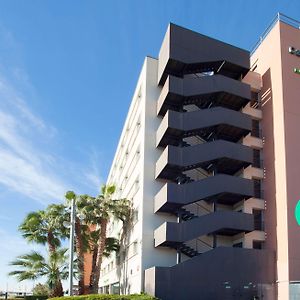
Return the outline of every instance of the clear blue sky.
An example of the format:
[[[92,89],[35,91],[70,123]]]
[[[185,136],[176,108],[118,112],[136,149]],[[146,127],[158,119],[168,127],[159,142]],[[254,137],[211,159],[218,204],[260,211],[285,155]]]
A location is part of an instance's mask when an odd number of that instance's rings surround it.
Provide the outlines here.
[[[25,286],[7,278],[7,263],[17,255],[31,248],[20,237],[16,229],[28,211],[43,208],[47,203],[62,201],[65,190],[72,189],[79,193],[96,193],[101,182],[105,181],[143,60],[146,55],[156,56],[169,21],[247,49],[251,48],[278,11],[300,20],[300,0],[281,1],[269,0],[226,0],[210,1],[173,0],[167,1],[159,0],[87,1],[71,0],[0,0],[0,290],[5,288],[8,280],[10,290]],[[32,284],[27,284],[27,291],[31,289]]]

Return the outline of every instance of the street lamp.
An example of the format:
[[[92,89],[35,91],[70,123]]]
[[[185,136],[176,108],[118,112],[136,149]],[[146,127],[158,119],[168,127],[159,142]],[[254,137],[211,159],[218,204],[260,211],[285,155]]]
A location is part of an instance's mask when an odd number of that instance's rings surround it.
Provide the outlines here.
[[[75,200],[76,196],[74,192],[70,191],[66,193],[65,197],[69,200],[71,201],[70,222],[71,223],[65,222],[64,223],[65,226],[70,228],[70,234],[69,253],[69,296],[73,296],[73,284],[74,254],[74,241],[75,221],[76,209],[75,204]]]
[[[70,234],[70,241],[69,248],[70,252],[69,259],[69,296],[72,296],[73,294],[73,274],[74,254],[74,240],[75,220],[75,215],[76,211],[75,204],[75,198],[73,198],[71,202],[71,207]]]

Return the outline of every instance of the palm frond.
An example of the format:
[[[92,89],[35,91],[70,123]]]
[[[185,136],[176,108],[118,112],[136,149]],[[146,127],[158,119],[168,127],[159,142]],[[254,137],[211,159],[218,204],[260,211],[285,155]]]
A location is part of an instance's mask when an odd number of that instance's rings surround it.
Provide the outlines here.
[[[105,248],[103,254],[104,257],[109,257],[112,252],[118,252],[120,248],[119,240],[115,238],[111,237],[107,237],[106,240],[105,244]]]
[[[18,281],[20,282],[26,280],[34,280],[38,278],[38,277],[37,273],[28,271],[13,271],[8,274],[10,276],[15,276]]]

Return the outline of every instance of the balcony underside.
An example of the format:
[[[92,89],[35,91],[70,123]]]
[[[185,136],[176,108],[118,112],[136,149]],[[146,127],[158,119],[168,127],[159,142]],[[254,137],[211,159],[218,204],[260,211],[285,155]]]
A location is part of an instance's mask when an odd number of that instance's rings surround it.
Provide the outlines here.
[[[228,174],[233,174],[242,168],[245,168],[253,163],[253,151],[250,147],[222,140],[219,140],[188,147],[183,147],[167,146],[156,164],[156,178],[160,178],[172,180],[176,179],[182,172],[200,167],[207,171],[217,170],[219,173]]]
[[[160,246],[164,246],[176,248],[176,246],[184,242],[189,241],[202,236],[214,233],[220,235],[234,235],[243,232],[249,232],[254,230],[254,222],[253,215],[232,211],[218,211],[180,223],[166,222],[154,231],[155,243],[155,247]]]
[[[208,201],[215,201],[222,204],[232,205],[244,199],[250,198],[254,196],[254,184],[252,180],[223,174],[219,174],[219,175],[208,177],[202,180],[180,185],[170,182],[165,184],[155,197],[154,204],[155,208],[155,212],[168,212],[175,213],[180,207],[203,200]]]
[[[222,65],[222,67],[218,74],[234,79],[240,79],[241,75],[245,75],[249,70],[241,67],[227,61],[221,60],[216,61],[200,62],[190,63],[186,63],[173,59],[169,59],[167,63],[166,67],[159,82],[159,85],[163,85],[167,79],[169,75],[180,77],[182,77],[187,74],[191,74],[214,71],[215,73]]]
[[[221,139],[236,142],[249,133],[252,128],[251,117],[245,114],[224,108],[219,107],[214,108],[184,113],[172,111],[168,111],[161,123],[161,124],[157,131],[157,146],[164,147],[168,145],[173,145],[177,146],[181,144],[184,137],[193,136],[197,135],[207,141],[211,139]]]
[[[205,76],[193,78],[178,78],[173,76],[169,76],[158,100],[157,107],[157,111],[159,115],[164,115],[169,109],[177,111],[182,110],[183,105],[194,104],[203,109],[210,107],[220,106],[238,111],[250,101],[251,97],[251,90],[249,85],[233,79],[218,75],[211,76]]]
[[[184,74],[210,71],[230,77],[235,79],[239,79],[243,75],[247,73],[250,67],[250,55],[249,51],[244,50],[215,39],[206,36],[181,27],[174,24],[170,24],[159,53],[158,68],[158,81],[159,85],[163,85],[168,75],[183,76]]]
[[[269,284],[270,289],[275,282],[275,265],[275,253],[272,251],[251,249],[218,247],[172,267],[154,267],[146,270],[145,275],[145,292],[149,294],[154,295],[160,299],[169,300],[196,299],[219,299],[228,300],[234,299],[245,300],[252,299],[261,294],[257,288],[264,284]],[[275,299],[275,295],[267,299]]]

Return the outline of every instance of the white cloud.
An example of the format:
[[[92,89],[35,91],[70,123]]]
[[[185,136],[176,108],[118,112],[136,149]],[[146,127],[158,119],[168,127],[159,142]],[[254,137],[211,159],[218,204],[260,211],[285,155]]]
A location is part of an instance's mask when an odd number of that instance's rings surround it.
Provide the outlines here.
[[[85,193],[91,190],[97,192],[101,181],[99,169],[99,158],[94,150],[87,152],[87,145],[83,150],[82,161],[72,161],[71,157],[62,157],[57,149],[60,137],[57,129],[38,115],[30,106],[31,100],[38,101],[34,87],[30,84],[30,79],[25,70],[18,63],[18,59],[12,59],[14,66],[3,66],[4,60],[1,56],[0,67],[0,191],[0,208],[16,192],[28,200],[28,212],[31,208],[30,199],[45,205],[63,199],[64,192],[72,188],[78,193]],[[12,286],[17,286],[16,282],[11,279],[7,279],[6,275],[9,270],[7,263],[20,254],[29,251],[34,245],[29,245],[16,233],[11,234],[0,228],[0,289],[4,289],[3,284],[8,280]],[[3,29],[0,23],[0,55],[2,47],[18,47],[12,35]],[[12,226],[14,221],[10,221],[10,217],[17,222],[14,218],[13,210],[11,216],[7,216],[0,215],[0,219],[5,226]],[[18,52],[15,48],[13,52]]]
[[[3,75],[0,74],[0,96],[1,100],[0,109],[0,183],[11,189],[38,201],[45,203],[62,197],[68,185],[56,174],[52,164],[55,160],[54,156],[48,152],[45,146],[47,146],[54,130],[32,112],[23,99],[19,97],[17,92],[8,81],[3,79]]]
[[[67,186],[52,175],[53,174],[45,173],[42,166],[38,166],[31,162],[17,155],[10,153],[10,152],[0,148],[0,182],[9,188],[22,194],[28,197],[43,203],[47,203],[56,199],[62,199],[65,191],[67,190]],[[34,152],[32,155],[36,155]]]
[[[61,157],[58,149],[65,146],[60,144],[60,138],[58,130],[42,118],[33,110],[30,104],[42,101],[31,81],[22,61],[22,47],[11,32],[0,23],[0,53],[1,57],[0,64],[0,185],[45,204],[61,198],[66,190],[75,189],[77,193],[93,190],[98,191],[100,182],[98,159],[95,151],[85,152],[89,145],[78,151],[84,151],[81,161],[74,161],[69,157]]]
[[[89,185],[98,192],[100,191],[100,187],[103,182],[103,179],[100,174],[100,170],[99,169],[101,164],[101,160],[97,151],[93,148],[91,149],[89,156],[89,167],[83,174]]]
[[[99,192],[99,187],[102,181],[99,170],[100,160],[97,153],[93,148],[88,154],[85,149],[85,157],[88,162],[86,166],[81,162],[74,162],[60,157],[59,154],[54,155],[55,151],[51,150],[57,142],[57,131],[54,127],[47,124],[31,110],[24,99],[9,80],[4,78],[0,70],[0,180],[0,184],[4,185],[8,188],[40,202],[45,204],[58,199],[62,199],[63,195],[66,190],[72,189],[70,182],[65,178],[72,178],[72,183],[77,182],[81,186],[85,186]],[[76,186],[76,191],[80,193],[80,187]]]

